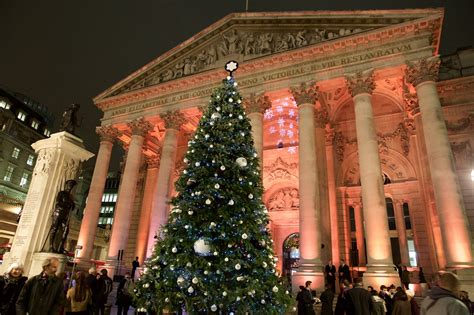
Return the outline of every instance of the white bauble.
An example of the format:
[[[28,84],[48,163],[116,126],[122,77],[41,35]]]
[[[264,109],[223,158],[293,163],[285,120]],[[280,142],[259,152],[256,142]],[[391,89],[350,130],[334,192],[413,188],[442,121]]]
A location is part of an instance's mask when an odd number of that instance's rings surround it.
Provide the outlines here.
[[[277,286],[274,286],[272,289],[273,292],[276,293],[277,293],[279,289],[278,288]]]
[[[211,204],[211,200],[210,199],[206,199],[205,203],[207,204],[205,205],[210,205]]]
[[[244,157],[240,157],[236,159],[236,162],[238,166],[242,168],[247,166],[247,161]]]
[[[178,251],[176,247],[173,247],[172,250],[173,253],[177,253],[177,251]]]
[[[208,256],[210,253],[210,247],[208,243],[204,240],[202,239],[198,239],[200,240],[195,241],[194,246],[194,251],[199,255],[204,256]]]
[[[211,119],[215,120],[221,118],[221,114],[216,112],[211,115]]]
[[[191,286],[190,286],[187,291],[189,292],[187,293],[191,293],[190,294],[194,292],[194,288]]]
[[[236,270],[240,270],[241,269],[241,265],[240,264],[236,264],[235,267]]]
[[[243,238],[241,239],[247,239],[248,237],[249,236],[245,233],[243,233],[241,237]]]
[[[215,312],[217,309],[217,307],[214,303],[211,307],[211,311]]]
[[[192,280],[193,284],[197,284],[198,282],[198,278],[194,277]]]
[[[228,205],[234,205],[234,201],[231,199],[228,203]]]
[[[180,275],[177,279],[177,283],[179,286],[183,286],[185,281],[185,279],[181,276]]]
[[[227,292],[225,290],[222,294],[223,296],[227,296]]]

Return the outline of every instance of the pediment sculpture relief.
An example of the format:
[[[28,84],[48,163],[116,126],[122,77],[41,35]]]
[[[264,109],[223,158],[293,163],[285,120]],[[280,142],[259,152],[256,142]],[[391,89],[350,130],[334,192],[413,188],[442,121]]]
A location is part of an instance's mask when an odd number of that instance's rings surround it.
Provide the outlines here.
[[[269,199],[267,203],[267,208],[271,211],[284,211],[299,210],[299,193],[298,189],[286,187],[286,188],[281,189],[274,193]]]
[[[120,91],[132,90],[165,82],[203,71],[215,68],[220,65],[219,61],[223,59],[227,60],[229,56],[241,55],[235,59],[247,60],[274,53],[282,52],[330,40],[360,32],[369,29],[355,28],[342,28],[335,27],[331,28],[325,28],[303,29],[292,31],[262,32],[263,31],[242,31],[234,29],[225,32],[215,40],[206,46],[197,49],[193,52],[182,58],[156,71],[130,88]],[[117,90],[116,94],[120,94]]]

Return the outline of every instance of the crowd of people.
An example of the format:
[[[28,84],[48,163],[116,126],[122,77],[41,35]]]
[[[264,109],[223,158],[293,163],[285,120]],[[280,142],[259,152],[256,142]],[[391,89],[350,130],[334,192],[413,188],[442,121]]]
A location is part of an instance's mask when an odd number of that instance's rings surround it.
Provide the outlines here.
[[[23,265],[16,263],[11,264],[5,274],[0,277],[0,315],[38,315],[53,314],[66,315],[70,314],[79,315],[105,315],[105,306],[113,287],[113,282],[104,268],[98,274],[94,268],[90,268],[87,276],[83,271],[78,271],[73,274],[58,273],[59,261],[55,256],[43,260],[41,273],[28,279],[23,274]],[[130,301],[128,290],[132,286],[126,285],[127,281],[126,276],[119,286],[117,304],[124,309],[123,314],[127,314]]]
[[[402,268],[400,274],[402,286],[388,285],[380,285],[379,291],[371,286],[363,288],[362,279],[358,278],[352,281],[348,266],[343,260],[337,271],[339,278],[339,293],[337,297],[335,308],[333,302],[335,297],[336,267],[330,262],[325,267],[325,290],[321,293],[319,298],[316,297],[316,292],[311,290],[311,281],[307,281],[305,286],[301,286],[296,298],[298,305],[298,315],[315,315],[314,304],[321,304],[321,315],[465,315],[474,314],[474,305],[469,299],[468,292],[460,290],[460,282],[457,276],[450,272],[441,273],[427,297],[423,299],[420,306],[414,298],[414,292],[408,289],[409,279],[409,273],[406,267]]]

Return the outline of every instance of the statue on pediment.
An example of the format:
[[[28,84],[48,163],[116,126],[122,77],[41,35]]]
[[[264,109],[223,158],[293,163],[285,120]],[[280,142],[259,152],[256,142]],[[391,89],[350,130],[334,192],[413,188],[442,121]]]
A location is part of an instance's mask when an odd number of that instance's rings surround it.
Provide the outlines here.
[[[241,44],[240,37],[236,30],[234,29],[227,34],[222,34],[224,41],[224,47],[226,48],[227,54],[237,54],[241,53],[242,49]]]
[[[269,33],[264,33],[260,35],[259,40],[259,48],[258,53],[263,54],[267,54],[272,53],[272,48],[273,34]]]

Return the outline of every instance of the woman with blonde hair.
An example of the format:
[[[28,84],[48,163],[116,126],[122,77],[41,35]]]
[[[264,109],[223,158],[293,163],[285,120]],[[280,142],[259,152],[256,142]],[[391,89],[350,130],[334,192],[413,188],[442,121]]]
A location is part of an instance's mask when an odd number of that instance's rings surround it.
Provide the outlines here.
[[[15,305],[19,295],[27,279],[28,278],[23,276],[23,265],[17,263],[13,263],[8,267],[7,271],[4,275],[0,276],[0,315],[15,315],[16,313]]]
[[[91,303],[91,292],[89,288],[86,283],[86,278],[83,272],[76,272],[75,286],[70,288],[67,292],[66,297],[71,307],[71,311],[66,313],[67,314],[81,315],[85,315],[89,314],[88,307]]]

